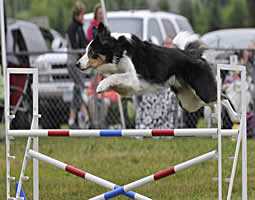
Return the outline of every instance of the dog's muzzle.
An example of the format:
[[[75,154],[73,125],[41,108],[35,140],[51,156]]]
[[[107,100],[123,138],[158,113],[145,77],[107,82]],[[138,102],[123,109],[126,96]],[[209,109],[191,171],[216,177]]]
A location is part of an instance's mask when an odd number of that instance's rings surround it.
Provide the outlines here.
[[[93,68],[95,67],[91,65],[85,68],[86,69],[81,69],[82,71],[86,71],[92,68]]]
[[[92,66],[87,66],[86,68],[82,68],[81,65],[80,61],[79,59],[76,63],[76,67],[77,67],[82,71],[86,71],[94,67],[95,66],[90,65]]]

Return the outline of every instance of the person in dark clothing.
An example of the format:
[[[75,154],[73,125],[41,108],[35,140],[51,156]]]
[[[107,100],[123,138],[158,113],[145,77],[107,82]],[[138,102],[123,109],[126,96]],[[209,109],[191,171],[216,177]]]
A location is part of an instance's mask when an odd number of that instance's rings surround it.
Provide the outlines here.
[[[80,71],[75,65],[76,61],[83,55],[81,54],[68,54],[68,61],[67,65],[68,71],[74,82],[73,94],[72,99],[70,113],[68,123],[69,128],[78,128],[75,121],[77,115],[77,111],[82,111],[79,113],[83,119],[83,123],[79,123],[81,128],[89,128],[89,122],[88,113],[82,97],[85,93],[84,76]],[[72,12],[72,21],[67,30],[67,35],[69,47],[70,50],[79,49],[85,49],[88,43],[86,36],[83,30],[83,17],[85,13],[85,8],[84,4],[80,2],[76,2],[73,7]]]
[[[83,30],[83,17],[85,13],[85,9],[84,5],[80,2],[76,2],[73,7],[73,11],[72,22],[68,27],[67,31],[68,37],[70,43],[69,43],[72,49],[85,49],[88,43],[88,41],[85,34]]]

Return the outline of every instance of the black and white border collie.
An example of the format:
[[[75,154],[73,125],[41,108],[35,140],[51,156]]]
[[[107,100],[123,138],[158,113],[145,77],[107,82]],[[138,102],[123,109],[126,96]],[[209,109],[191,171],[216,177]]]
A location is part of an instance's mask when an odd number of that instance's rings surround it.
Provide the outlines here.
[[[128,34],[122,34],[112,33],[100,22],[96,36],[88,45],[85,54],[77,63],[81,70],[84,71],[91,69],[104,74],[111,74],[100,82],[97,88],[97,93],[105,91],[114,90],[121,95],[139,94],[150,93],[157,91],[163,88],[170,87],[175,93],[179,101],[182,108],[189,112],[193,112],[205,105],[214,105],[217,99],[217,87],[215,77],[209,64],[203,57],[204,48],[202,43],[199,39],[198,35],[185,32],[180,33],[175,37],[173,42],[177,48],[167,48],[155,45],[146,41],[142,41],[134,35]]]

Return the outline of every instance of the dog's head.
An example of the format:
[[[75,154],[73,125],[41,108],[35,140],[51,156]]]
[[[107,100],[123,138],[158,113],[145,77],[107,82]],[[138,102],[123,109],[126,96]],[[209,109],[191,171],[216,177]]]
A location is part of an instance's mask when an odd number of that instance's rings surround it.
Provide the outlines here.
[[[103,23],[100,23],[96,32],[93,40],[87,46],[85,54],[81,57],[77,63],[77,64],[80,68],[83,71],[87,71],[88,69],[92,69],[102,73],[113,73],[117,71],[117,65],[126,47],[122,44],[126,44],[127,38],[124,36],[120,36],[122,35],[115,36],[111,35],[110,31],[105,27]]]
[[[104,69],[98,69],[103,65],[108,64],[112,64],[116,43],[116,39],[112,37],[111,36],[110,31],[101,23],[100,23],[97,30],[95,34],[94,40],[91,41],[87,46],[85,54],[81,57],[77,63],[82,71],[87,71],[85,70],[92,69],[101,72],[106,73]],[[110,70],[115,70],[113,69],[107,69]]]

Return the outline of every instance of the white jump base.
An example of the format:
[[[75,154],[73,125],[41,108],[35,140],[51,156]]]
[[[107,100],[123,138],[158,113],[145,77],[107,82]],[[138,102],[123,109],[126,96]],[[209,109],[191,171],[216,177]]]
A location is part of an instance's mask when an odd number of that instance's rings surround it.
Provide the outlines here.
[[[113,190],[118,188],[121,187],[111,182],[104,179],[98,177],[89,173],[73,167],[62,162],[47,156],[38,152],[32,151],[34,150],[29,150],[27,154],[33,158],[34,158],[49,164],[63,170],[82,178],[86,180],[90,181],[99,185],[107,188]],[[146,197],[135,192],[131,192],[133,191],[122,194],[133,199],[140,200],[151,200],[150,198]]]
[[[157,173],[146,177],[126,185],[111,191],[97,196],[93,198],[88,199],[91,200],[101,200],[110,199],[123,193],[139,187],[144,185],[158,180],[174,174],[184,170],[185,169],[197,164],[204,162],[216,156],[217,156],[216,150],[211,152],[207,153],[198,157],[192,159],[177,165],[170,168]]]

